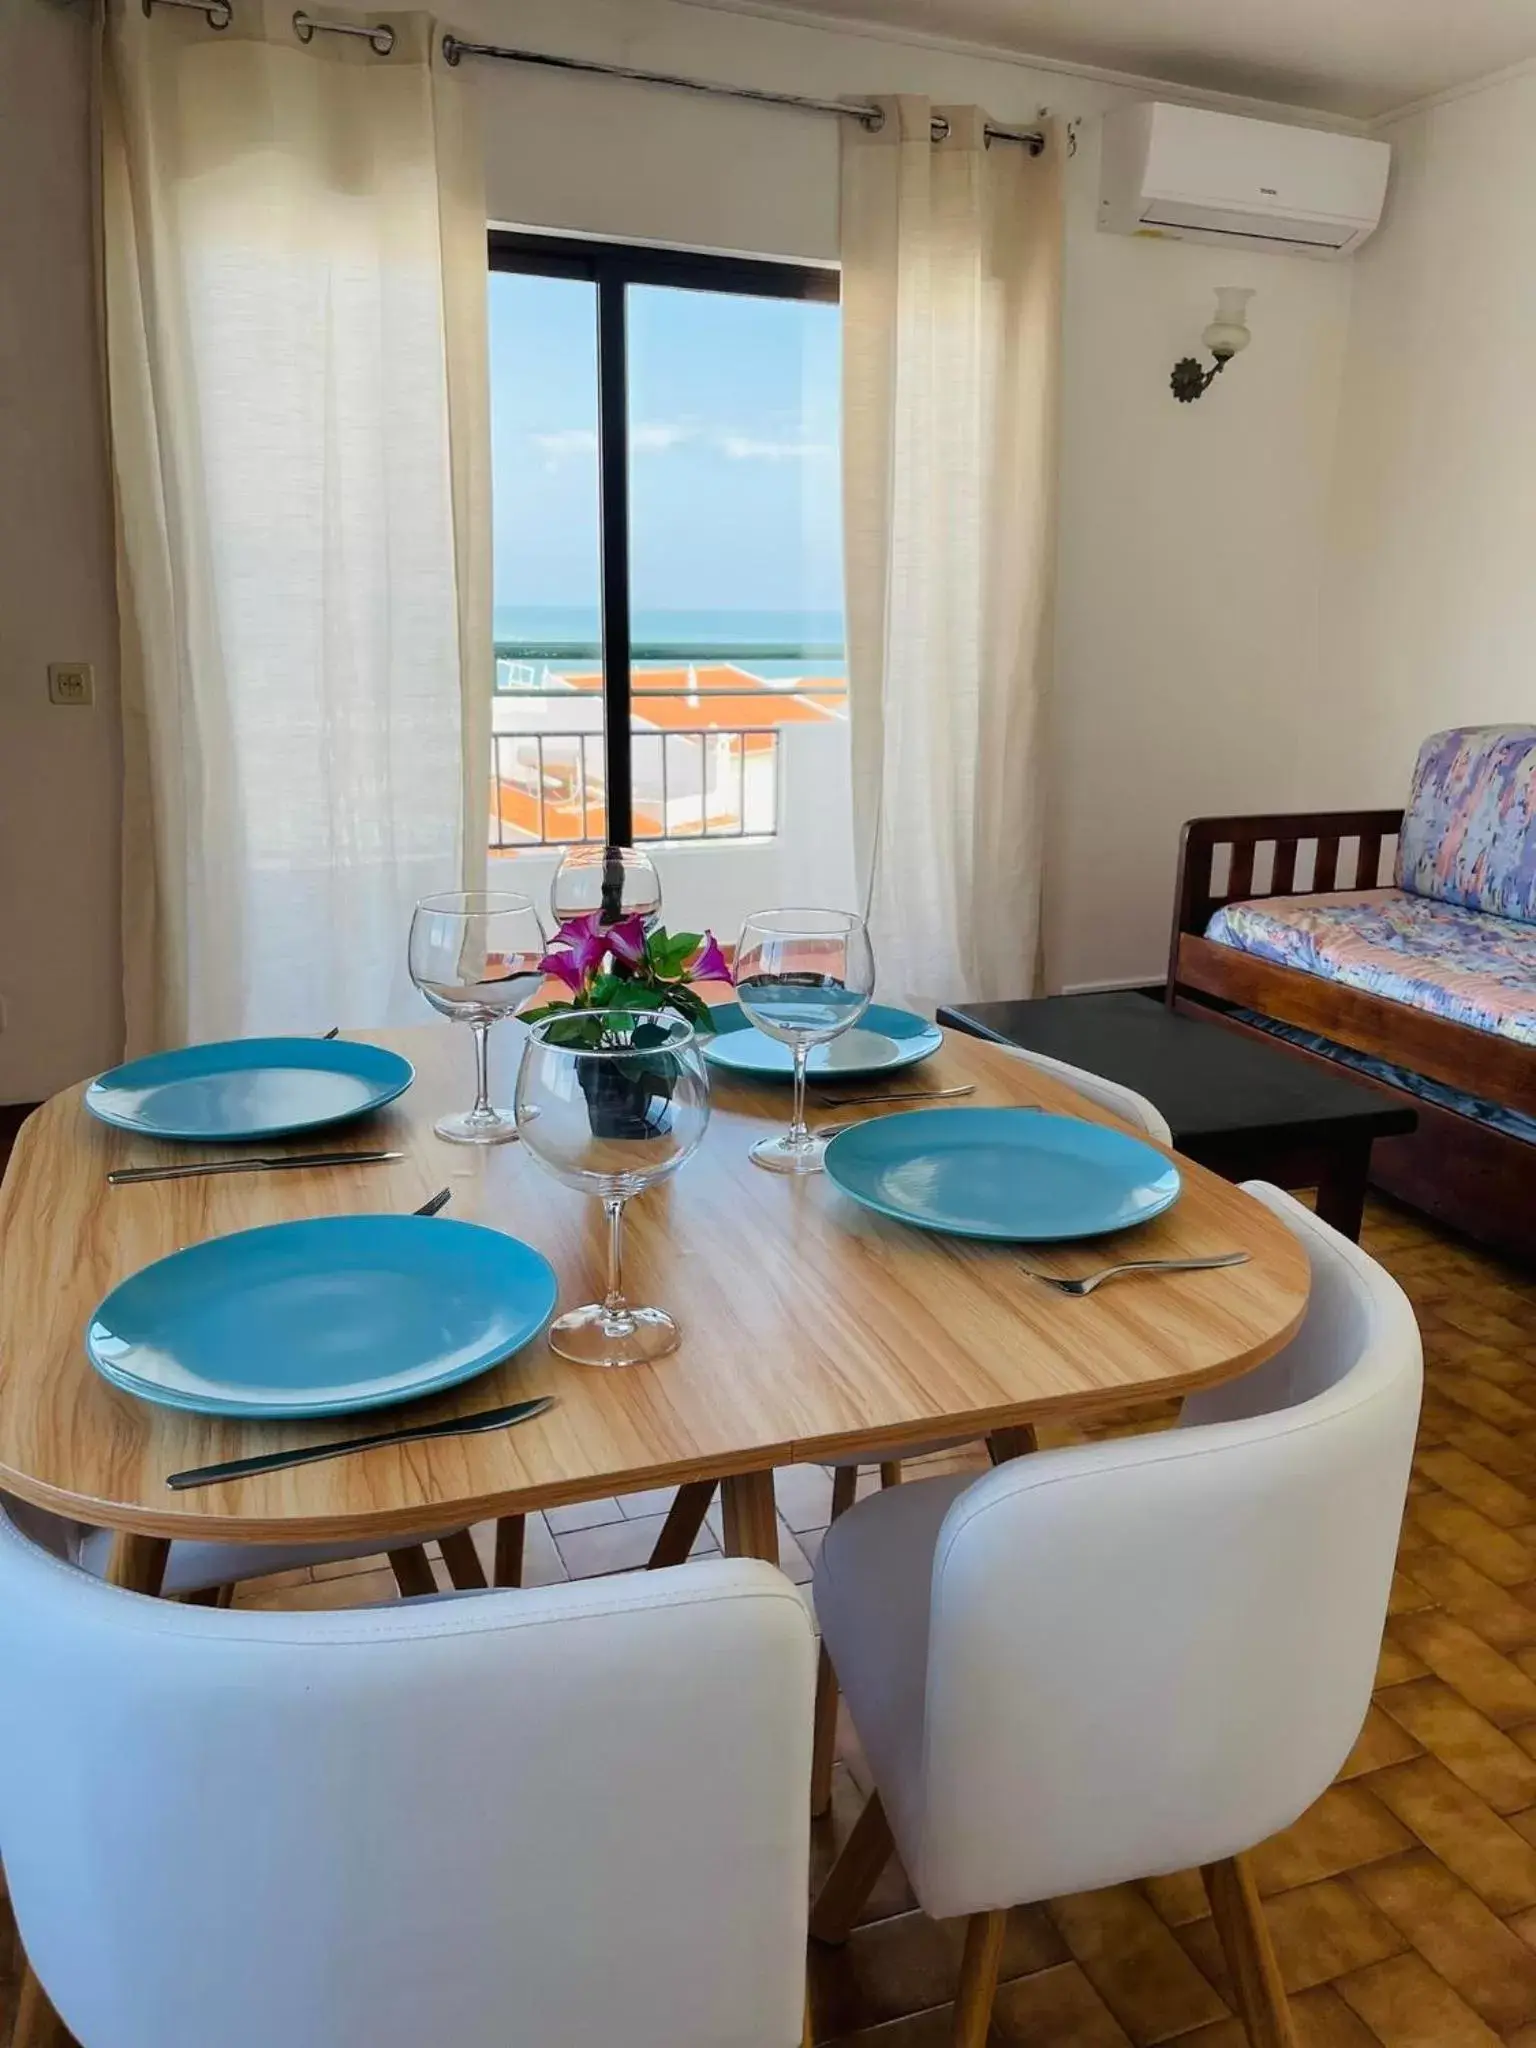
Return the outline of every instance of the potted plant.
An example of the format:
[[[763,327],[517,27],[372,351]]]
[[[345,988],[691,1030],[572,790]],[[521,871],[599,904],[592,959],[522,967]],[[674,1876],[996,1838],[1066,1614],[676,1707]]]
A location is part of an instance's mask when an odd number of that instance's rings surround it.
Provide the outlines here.
[[[710,1010],[691,983],[696,979],[731,983],[731,971],[714,936],[710,932],[669,934],[663,927],[648,932],[638,915],[604,926],[599,912],[562,922],[540,967],[571,992],[522,1014],[526,1023],[560,1015],[568,1019],[558,1032],[561,1045],[609,1050],[630,1047],[633,1056],[589,1062],[580,1071],[594,1135],[609,1138],[644,1138],[666,1129],[675,1063],[646,1056],[666,1040],[656,1020],[665,1011],[681,1017],[702,1035],[714,1031]],[[615,1012],[623,1014],[623,1027],[615,1030]]]

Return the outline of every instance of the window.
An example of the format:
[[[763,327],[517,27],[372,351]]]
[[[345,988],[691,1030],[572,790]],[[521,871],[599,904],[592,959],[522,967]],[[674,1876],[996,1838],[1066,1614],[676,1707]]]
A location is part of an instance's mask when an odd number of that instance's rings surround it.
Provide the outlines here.
[[[774,902],[850,900],[852,885],[839,479],[839,314],[835,271],[499,233],[491,235],[491,335],[496,661],[491,846],[504,878],[542,897],[563,846],[582,839],[661,844],[668,919],[733,932],[747,910]]]

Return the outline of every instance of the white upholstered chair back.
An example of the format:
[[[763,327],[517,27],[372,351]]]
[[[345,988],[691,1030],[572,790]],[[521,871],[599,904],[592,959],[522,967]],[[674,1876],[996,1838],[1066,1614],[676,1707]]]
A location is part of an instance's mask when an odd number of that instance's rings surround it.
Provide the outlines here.
[[[941,1918],[1207,1864],[1244,1851],[1290,1823],[1328,1786],[1356,1739],[1369,1703],[1414,1443],[1422,1375],[1419,1336],[1407,1298],[1375,1263],[1276,1189],[1249,1189],[1301,1235],[1314,1271],[1306,1324],[1283,1355],[1230,1389],[1191,1401],[1187,1428],[1019,1458],[972,1485],[949,1508],[934,1555],[922,1757],[898,1834],[924,1909]]]
[[[1123,1084],[1027,1048],[999,1044],[999,1049],[1061,1082],[1116,1116],[1136,1130],[1160,1144],[1172,1146],[1172,1133],[1166,1119],[1149,1099]]]
[[[715,1560],[665,1574],[331,1613],[215,1611],[123,1594],[42,1552],[0,1516],[0,1843],[20,1932],[35,1969],[70,2030],[101,2048],[596,2048],[794,2048],[802,2032],[813,1635],[800,1596],[766,1565]]]

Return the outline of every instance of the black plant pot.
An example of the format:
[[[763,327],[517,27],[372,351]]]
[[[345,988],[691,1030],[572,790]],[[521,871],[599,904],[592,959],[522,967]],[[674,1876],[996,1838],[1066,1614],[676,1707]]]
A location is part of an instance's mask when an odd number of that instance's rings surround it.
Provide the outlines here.
[[[592,1061],[583,1065],[580,1076],[593,1134],[598,1138],[640,1140],[663,1135],[671,1129],[674,1075],[640,1053],[630,1056]]]

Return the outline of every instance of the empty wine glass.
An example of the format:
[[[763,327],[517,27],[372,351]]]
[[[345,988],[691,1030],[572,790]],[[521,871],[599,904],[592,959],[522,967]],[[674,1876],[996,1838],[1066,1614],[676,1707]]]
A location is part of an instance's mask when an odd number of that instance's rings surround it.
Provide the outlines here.
[[[563,1313],[549,1327],[551,1349],[574,1362],[608,1367],[644,1362],[673,1350],[680,1340],[677,1325],[662,1308],[631,1305],[623,1290],[622,1250],[624,1205],[630,1198],[676,1172],[699,1146],[710,1118],[710,1094],[706,1068],[688,1023],[653,1013],[591,1010],[556,1014],[533,1024],[522,1057],[514,1097],[518,1127],[530,1154],[563,1185],[601,1198],[608,1224],[608,1278],[604,1299]]]
[[[662,897],[660,879],[649,856],[636,848],[582,844],[571,847],[562,859],[551,884],[551,911],[557,925],[596,912],[605,927],[631,916],[641,916],[649,932],[660,920]]]
[[[413,982],[432,1006],[447,1017],[470,1023],[475,1045],[477,1092],[473,1109],[439,1119],[433,1126],[438,1136],[455,1143],[496,1144],[517,1138],[516,1122],[492,1106],[489,1099],[488,1034],[491,1023],[515,1009],[541,986],[547,939],[532,901],[523,894],[493,891],[457,891],[423,897],[413,912],[409,943],[409,969]]]
[[[800,1174],[821,1171],[826,1142],[809,1131],[805,1119],[806,1064],[811,1047],[831,1041],[856,1024],[870,1003],[876,977],[873,955],[864,920],[853,913],[815,909],[786,909],[753,913],[743,924],[735,961],[736,993],[741,1009],[763,1033],[790,1047],[794,1062],[794,1095],[791,1127],[785,1135],[757,1142],[750,1155],[755,1163],[775,1172]]]

